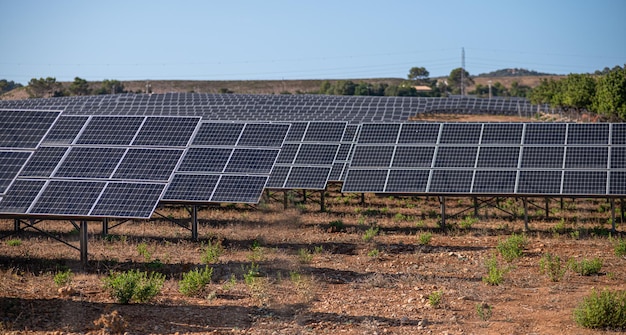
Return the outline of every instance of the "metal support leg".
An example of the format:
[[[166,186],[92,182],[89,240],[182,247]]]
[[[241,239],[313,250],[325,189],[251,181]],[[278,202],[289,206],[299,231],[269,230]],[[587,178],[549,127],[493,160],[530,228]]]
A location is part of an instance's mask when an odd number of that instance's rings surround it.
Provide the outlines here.
[[[446,230],[446,222],[445,203],[445,197],[441,196],[439,200],[440,200],[441,212],[441,226],[442,230]]]
[[[612,234],[615,234],[616,230],[615,213],[615,202],[614,198],[611,198],[610,200],[611,212],[612,230]]]
[[[306,203],[307,199],[307,195],[306,190],[302,190],[303,194],[303,203]]]
[[[108,218],[104,218],[102,222],[102,237],[106,237],[109,233],[108,231],[109,227],[109,220]]]
[[[524,211],[524,230],[525,232],[529,231],[528,222],[529,221],[528,216],[528,203],[527,198],[522,198]]]
[[[81,221],[80,224],[80,228],[79,232],[80,238],[80,259],[83,269],[87,269],[86,268],[88,264],[88,244],[87,221]]]
[[[191,211],[191,232],[192,236],[191,236],[194,241],[198,239],[198,229],[197,210],[197,206],[193,204]]]
[[[545,216],[547,220],[549,217],[549,198],[546,197],[545,200]]]
[[[564,207],[564,199],[562,198],[560,198],[560,210],[563,211]]]
[[[365,194],[363,193],[361,193],[361,205],[365,205]]]
[[[287,209],[288,205],[288,191],[285,190],[283,193],[284,194],[283,201],[283,205],[284,209]]]
[[[21,228],[20,221],[19,219],[14,219],[14,232],[19,232]]]
[[[623,222],[625,218],[625,205],[624,198],[620,198],[620,211],[621,221],[619,222]]]
[[[477,218],[478,218],[479,214],[479,206],[477,197],[473,197],[474,213],[474,217]]]
[[[321,190],[320,199],[320,210],[321,212],[325,212],[325,190]]]

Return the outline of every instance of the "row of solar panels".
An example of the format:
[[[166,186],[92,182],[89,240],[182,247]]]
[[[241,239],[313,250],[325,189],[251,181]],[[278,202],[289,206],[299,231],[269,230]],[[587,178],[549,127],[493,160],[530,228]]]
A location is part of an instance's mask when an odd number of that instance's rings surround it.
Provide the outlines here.
[[[177,115],[200,116],[214,120],[269,121],[344,121],[356,124],[367,122],[399,122],[421,113],[439,112],[470,113],[474,112],[530,116],[537,112],[537,108],[524,99],[482,99],[463,97],[439,98],[374,97],[335,96],[313,95],[257,95],[171,93],[173,94],[133,94],[67,97],[10,101],[0,101],[0,108],[19,109],[49,109],[64,110],[65,114],[89,115],[96,114],[121,115]]]

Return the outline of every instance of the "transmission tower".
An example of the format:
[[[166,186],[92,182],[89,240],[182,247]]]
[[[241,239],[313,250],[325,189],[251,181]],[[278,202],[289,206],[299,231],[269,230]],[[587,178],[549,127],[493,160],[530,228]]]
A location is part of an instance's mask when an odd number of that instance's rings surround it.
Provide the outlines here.
[[[464,47],[462,47],[462,57],[461,76],[461,96],[465,96],[465,56]]]

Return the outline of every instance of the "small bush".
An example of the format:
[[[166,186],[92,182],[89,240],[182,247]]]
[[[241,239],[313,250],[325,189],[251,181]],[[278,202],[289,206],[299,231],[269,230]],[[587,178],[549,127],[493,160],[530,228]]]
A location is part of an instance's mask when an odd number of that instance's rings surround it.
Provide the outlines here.
[[[435,308],[439,308],[441,304],[443,296],[443,292],[439,290],[440,291],[436,291],[429,294],[428,299],[430,306]]]
[[[165,275],[158,273],[149,274],[138,270],[128,270],[130,271],[118,273],[112,272],[107,277],[103,279],[106,289],[110,291],[111,297],[121,304],[127,304],[132,301],[141,303],[149,301],[159,293],[165,280]]]
[[[244,278],[244,282],[248,285],[252,285],[255,283],[256,279],[260,274],[258,265],[253,262],[247,267],[243,268],[244,272],[243,276]]]
[[[223,253],[223,249],[220,241],[213,243],[209,240],[208,243],[204,250],[203,255],[202,253],[201,259],[202,263],[206,264],[210,264],[218,262],[219,258],[222,254]]]
[[[73,274],[71,270],[67,269],[68,270],[57,272],[55,275],[53,279],[56,286],[62,287],[70,284],[72,280]]]
[[[489,304],[482,302],[484,303],[477,303],[476,306],[476,310],[479,317],[482,321],[487,321],[491,318],[492,314],[492,306],[488,305]]]
[[[328,233],[329,232],[342,232],[346,230],[345,225],[342,220],[336,220],[329,223]]]
[[[515,259],[520,258],[527,243],[526,238],[522,235],[518,235],[514,234],[504,241],[500,241],[496,248],[498,251],[507,262],[511,262]]]
[[[594,274],[598,274],[603,264],[603,261],[597,257],[591,260],[584,259],[579,262],[572,260],[570,266],[573,271],[581,275],[585,276],[589,276]]]
[[[600,292],[593,290],[590,296],[586,297],[577,307],[574,311],[574,320],[579,326],[587,328],[607,328],[616,330],[619,329],[623,330],[626,329],[626,291],[614,291],[604,290]]]
[[[183,295],[188,296],[196,296],[203,291],[206,286],[211,282],[213,272],[213,268],[205,266],[205,268],[200,270],[199,269],[195,269],[183,274],[182,280],[179,283],[179,290]]]
[[[432,239],[432,233],[428,232],[426,233],[420,234],[418,238],[418,243],[421,245],[429,245]]]
[[[626,256],[626,240],[620,238],[620,239],[617,240],[614,247],[614,251],[615,255],[619,257],[623,257]]]
[[[13,247],[20,246],[22,242],[21,240],[17,239],[9,239],[11,240],[7,240],[6,244],[9,246]]]
[[[137,245],[137,251],[139,254],[139,255],[143,256],[145,261],[148,262],[150,262],[152,257],[152,255],[150,251],[149,251],[146,243],[141,243]]]
[[[496,286],[502,283],[504,279],[504,275],[509,271],[505,268],[500,268],[496,259],[495,255],[491,255],[493,256],[486,262],[487,275],[483,276],[482,280],[487,284]]]
[[[472,225],[473,225],[478,222],[478,219],[470,215],[469,215],[459,222],[459,224],[460,228],[464,229],[468,229],[472,227]]]
[[[300,263],[305,264],[309,263],[312,261],[313,257],[312,253],[308,250],[305,248],[300,248],[298,251],[298,259]]]
[[[364,241],[368,242],[372,240],[377,234],[378,236],[379,228],[377,227],[372,226],[367,230],[366,231],[362,238]]]
[[[264,248],[260,245],[259,241],[256,240],[252,242],[251,253],[248,257],[249,260],[254,263],[257,262],[263,261],[265,259],[265,255]]]
[[[372,258],[376,258],[380,255],[380,251],[379,250],[375,248],[375,249],[370,250],[367,255]]]
[[[567,266],[563,265],[561,259],[558,255],[551,255],[549,252],[542,257],[540,261],[540,272],[547,274],[551,281],[555,282],[559,282],[563,277],[567,270]]]

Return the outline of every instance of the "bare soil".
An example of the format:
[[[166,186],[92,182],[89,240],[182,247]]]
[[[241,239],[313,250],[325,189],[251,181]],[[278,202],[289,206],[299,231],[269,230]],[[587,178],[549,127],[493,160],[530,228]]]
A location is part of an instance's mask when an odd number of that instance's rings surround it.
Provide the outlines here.
[[[604,199],[566,199],[562,210],[557,199],[550,200],[546,219],[544,199],[536,199],[531,207],[530,231],[523,234],[529,239],[522,257],[508,263],[496,252],[496,245],[513,233],[522,234],[521,201],[502,199],[499,207],[515,214],[516,218],[493,207],[479,208],[477,221],[466,218],[474,212],[470,198],[447,199],[448,214],[467,211],[447,219],[448,230],[439,228],[439,203],[436,198],[398,198],[367,195],[363,205],[359,195],[339,193],[337,185],[327,191],[326,212],[320,212],[319,193],[308,193],[305,203],[301,194],[291,193],[289,207],[283,209],[282,192],[254,207],[235,205],[206,208],[200,211],[199,242],[190,241],[190,232],[166,220],[127,222],[111,230],[108,238],[101,237],[101,225],[95,221],[89,224],[89,267],[82,271],[78,252],[36,231],[28,230],[2,241],[0,249],[0,327],[7,334],[82,333],[96,334],[117,331],[133,334],[210,333],[249,334],[585,334],[608,332],[579,328],[572,319],[573,309],[594,289],[626,290],[626,259],[615,256],[613,249],[616,236],[609,238],[608,205]],[[102,279],[111,271],[129,270],[159,271],[167,276],[162,292],[150,303],[118,305],[103,287]],[[211,265],[214,270],[212,282],[199,297],[187,297],[178,292],[178,282],[186,271],[202,266],[201,257],[208,241],[222,243],[224,253]],[[584,277],[569,270],[561,281],[555,283],[539,270],[540,258],[547,253],[577,260],[599,257],[604,262],[600,274]],[[45,221],[36,226],[78,245],[77,232],[68,221]],[[487,270],[484,262],[495,254],[500,265],[509,269],[502,284],[494,286],[482,282]],[[68,268],[74,272],[71,289],[61,290],[54,284],[54,273]],[[160,209],[162,214],[188,223],[188,213],[182,208]],[[257,265],[259,275],[247,284],[243,276]],[[13,220],[2,220],[0,232],[7,233],[13,229]],[[491,317],[478,315],[477,305],[491,306]],[[443,300],[433,307],[428,296],[439,291]],[[378,234],[368,242],[364,237],[370,227],[378,227]],[[432,241],[420,245],[419,236],[432,233]],[[11,246],[9,241],[17,239],[22,243]],[[140,253],[138,245],[146,247],[147,253]],[[342,221],[342,228],[331,222]]]

